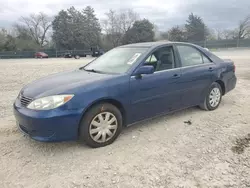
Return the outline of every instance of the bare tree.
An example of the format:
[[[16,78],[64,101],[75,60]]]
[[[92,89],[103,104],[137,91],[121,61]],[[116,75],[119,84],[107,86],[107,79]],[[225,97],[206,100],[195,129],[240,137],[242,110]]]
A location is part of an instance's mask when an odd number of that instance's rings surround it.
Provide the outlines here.
[[[215,35],[217,40],[222,40],[223,38],[223,30],[220,28],[215,28],[213,32],[214,32]]]
[[[250,35],[250,15],[248,16],[243,20],[240,22],[238,30],[238,39],[243,39],[249,35]]]
[[[102,28],[108,40],[112,45],[114,47],[118,46],[121,44],[122,38],[127,31],[131,28],[136,20],[138,20],[139,17],[137,13],[130,9],[126,9],[117,13],[116,11],[112,10],[111,10],[107,13],[106,14],[107,19],[102,20]]]
[[[122,10],[118,16],[118,17],[120,28],[124,34],[133,26],[134,22],[138,20],[139,19],[139,15],[131,9],[124,9],[126,10]]]
[[[238,32],[237,29],[223,29],[225,30],[220,30],[220,33],[219,34],[221,39],[237,39]]]
[[[13,27],[13,33],[14,31],[13,35],[17,38],[22,39],[27,39],[32,40],[33,38],[29,35],[29,31],[26,26],[19,24],[14,24]]]
[[[153,28],[154,34],[154,40],[156,41],[163,40],[164,39],[164,35],[163,37],[162,32],[160,32],[159,27],[155,24],[153,23],[154,30]]]
[[[118,16],[114,10],[110,10],[109,12],[105,14],[107,17],[106,19],[102,20],[102,27],[105,33],[108,40],[109,41],[112,43],[112,47],[115,47],[119,45],[122,37],[122,33],[118,18]]]
[[[41,47],[45,46],[48,42],[48,33],[51,26],[51,18],[47,15],[41,12],[37,14],[33,14],[28,17],[21,17],[20,20],[20,25],[18,24],[14,27],[20,31],[27,31],[27,35],[28,35]]]
[[[181,42],[186,41],[186,36],[185,29],[183,27],[179,26],[175,26],[171,28],[168,32],[168,39],[171,41],[177,41]]]

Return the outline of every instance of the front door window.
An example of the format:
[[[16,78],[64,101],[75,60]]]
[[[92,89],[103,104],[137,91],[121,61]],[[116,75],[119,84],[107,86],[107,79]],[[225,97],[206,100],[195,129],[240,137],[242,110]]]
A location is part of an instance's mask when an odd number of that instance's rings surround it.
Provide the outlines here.
[[[174,52],[173,54],[173,49],[170,45],[169,47],[163,47],[158,49],[151,54],[149,55],[144,64],[145,65],[153,65],[155,68],[155,72],[159,71],[168,70],[176,67],[175,63]]]

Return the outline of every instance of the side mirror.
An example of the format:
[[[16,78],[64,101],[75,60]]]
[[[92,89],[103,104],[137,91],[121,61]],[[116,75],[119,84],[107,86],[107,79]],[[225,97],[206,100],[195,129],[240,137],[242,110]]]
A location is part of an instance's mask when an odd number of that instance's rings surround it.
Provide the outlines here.
[[[155,73],[154,72],[154,66],[150,65],[144,65],[146,66],[142,66],[135,71],[134,75],[151,74]]]

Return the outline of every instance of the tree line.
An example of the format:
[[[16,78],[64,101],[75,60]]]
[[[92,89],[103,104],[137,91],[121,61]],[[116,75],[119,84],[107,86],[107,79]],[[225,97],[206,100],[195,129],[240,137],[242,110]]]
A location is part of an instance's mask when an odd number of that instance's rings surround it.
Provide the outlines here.
[[[0,28],[0,51],[36,50],[49,49],[69,50],[80,49],[89,49],[92,47],[99,47],[108,50],[117,46],[127,44],[141,42],[147,42],[159,40],[181,41],[188,42],[192,42],[208,40],[237,39],[244,39],[250,37],[250,16],[243,19],[239,24],[237,28],[229,30],[214,29],[208,28],[201,17],[192,13],[188,17],[185,24],[173,26],[173,27],[166,31],[159,31],[156,25],[149,20],[144,18],[140,18],[140,15],[131,9],[122,10],[122,11],[109,10],[109,12],[105,13],[105,18],[99,20],[97,17],[93,8],[88,6],[81,10],[79,10],[72,6],[66,10],[61,10],[58,14],[53,17],[51,17],[43,13],[33,14],[27,17],[20,17],[18,21],[9,29]]]

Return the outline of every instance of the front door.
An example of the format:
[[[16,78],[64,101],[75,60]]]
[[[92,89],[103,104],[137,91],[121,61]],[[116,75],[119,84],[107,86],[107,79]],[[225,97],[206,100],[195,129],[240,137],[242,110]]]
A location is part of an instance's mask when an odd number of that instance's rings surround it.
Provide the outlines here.
[[[133,76],[131,77],[130,82],[131,106],[130,115],[133,121],[137,121],[143,119],[152,117],[156,115],[176,109],[180,107],[180,91],[181,89],[178,84],[181,77],[181,72],[180,68],[176,68],[175,58],[172,47],[163,47],[154,52],[149,56],[144,65],[152,64],[155,68],[155,72],[153,74],[145,75],[141,75],[141,77]]]

